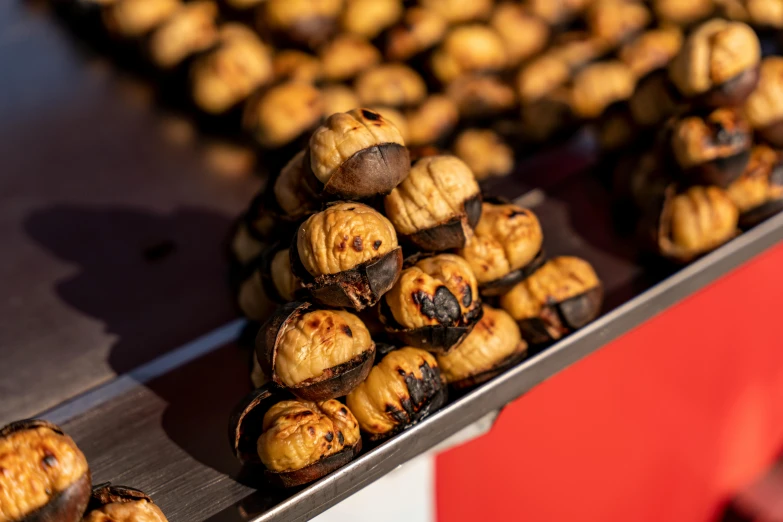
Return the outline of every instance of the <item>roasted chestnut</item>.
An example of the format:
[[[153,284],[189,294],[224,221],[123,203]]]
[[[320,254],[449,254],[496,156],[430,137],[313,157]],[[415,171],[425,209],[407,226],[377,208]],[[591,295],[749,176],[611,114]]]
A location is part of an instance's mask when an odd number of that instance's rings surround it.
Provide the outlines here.
[[[575,257],[564,256],[554,258],[548,261],[526,279],[520,282],[500,298],[500,305],[518,323],[523,338],[530,344],[544,344],[558,340],[565,335],[582,327],[594,319],[600,311],[603,297],[602,285],[591,265],[585,261]]]
[[[453,147],[455,155],[467,164],[477,180],[481,181],[491,177],[505,176],[513,170],[514,164],[514,153],[510,146],[494,131],[487,129],[466,129],[456,137]]]
[[[480,190],[473,174],[466,164],[455,156],[441,155],[421,158],[413,166],[408,177],[384,199],[385,211],[398,233],[404,236],[419,248],[429,251],[439,251],[464,246],[468,232],[479,220],[481,209],[481,201]]]
[[[244,107],[242,126],[263,146],[272,149],[285,146],[309,134],[322,118],[323,108],[319,90],[311,84],[306,82],[288,81],[270,88],[251,98]]]
[[[456,105],[461,116],[465,118],[482,118],[493,117],[511,110],[517,105],[517,99],[513,87],[499,77],[490,75],[466,75],[458,78],[449,84],[446,90],[446,94]]]
[[[646,76],[638,82],[635,90],[628,103],[631,116],[635,124],[642,128],[651,128],[661,125],[676,112],[678,105],[678,97],[668,78],[666,71],[658,70]]]
[[[216,21],[218,13],[218,7],[214,2],[206,0],[199,0],[183,5],[151,33],[149,41],[149,54],[153,62],[160,68],[169,69],[179,64],[189,56],[207,49],[217,41],[218,35]]]
[[[742,227],[746,228],[752,226],[783,209],[783,156],[780,151],[771,148],[765,145],[756,145],[751,152],[750,160],[746,169],[739,178],[730,185],[727,190],[727,195],[740,212],[739,222]]]
[[[456,27],[447,34],[444,40],[433,53],[432,60],[432,67],[434,75],[441,83],[445,85],[466,74],[498,72],[508,66],[508,58],[503,40],[494,29],[485,25],[474,24]]]
[[[471,332],[460,344],[448,353],[436,355],[441,372],[448,384],[457,390],[483,383],[524,360],[527,355],[527,344],[521,337],[520,330],[513,318],[505,311],[483,305],[484,315]]]
[[[686,263],[701,255],[713,250],[737,235],[738,210],[725,191],[715,186],[694,186],[677,195],[673,187],[669,187],[658,219],[655,239],[659,253],[665,257],[679,263]]]
[[[71,438],[57,426],[44,420],[20,420],[7,425],[0,430],[0,519],[8,521],[79,522],[88,503],[91,486],[91,476],[87,460]]]
[[[178,10],[183,3],[179,0],[118,0],[104,7],[102,13],[104,25],[109,33],[117,37],[130,38],[139,37],[144,35],[163,22]]]
[[[310,163],[309,167],[317,180],[320,190],[349,199],[360,199],[388,193],[406,177],[410,170],[410,159],[402,137],[398,129],[379,114],[367,109],[355,109],[345,113],[332,114],[313,134],[309,146],[310,152],[306,159]]]
[[[358,385],[346,398],[347,405],[356,418],[361,429],[372,442],[388,438],[417,423],[444,405],[447,398],[447,388],[435,358],[425,351],[410,347],[404,347],[390,352],[382,358],[380,362],[372,368],[366,380]]]
[[[273,192],[277,205],[281,211],[282,217],[290,221],[297,221],[317,210],[320,205],[319,196],[312,191],[307,181],[310,173],[306,168],[305,158],[308,150],[304,149],[298,153],[285,165],[276,179],[273,186]]]
[[[211,114],[222,114],[247,98],[254,90],[272,79],[273,73],[270,52],[252,31],[240,24],[225,24],[220,28],[217,47],[204,55],[197,58],[190,69],[192,96],[195,103],[199,108]]]
[[[701,25],[688,36],[681,51],[671,62],[669,68],[670,78],[681,94],[697,103],[712,107],[742,104],[755,87],[758,80],[758,68],[761,57],[760,42],[755,32],[745,23],[714,19]]]
[[[326,80],[336,82],[350,80],[358,74],[377,65],[381,59],[380,51],[362,37],[346,34],[337,37],[323,47],[319,53],[323,66],[323,73]]]
[[[375,345],[362,321],[354,314],[341,310],[316,309],[307,302],[292,302],[280,307],[275,313],[261,328],[256,339],[256,356],[263,372],[272,381],[288,390],[301,399],[319,401],[344,396],[366,377],[374,359]]]
[[[605,39],[594,35],[587,31],[574,30],[559,34],[555,38],[552,46],[547,52],[566,62],[572,71],[576,71],[592,62],[605,57],[608,53],[614,49],[614,45]]]
[[[761,64],[759,82],[757,88],[750,94],[745,103],[744,112],[749,122],[759,136],[774,146],[779,147],[783,146],[783,57],[772,56],[764,59]]]
[[[455,24],[467,22],[474,20],[482,20],[487,18],[491,12],[493,4],[493,0],[474,0],[467,2],[463,0],[419,0],[421,5],[436,12],[451,24]]]
[[[385,29],[397,22],[402,15],[403,9],[402,0],[347,0],[341,19],[341,28],[348,33],[359,35],[370,39],[374,38]]]
[[[735,20],[749,23],[755,27],[766,28],[773,28],[778,29],[783,28],[783,2],[780,0],[715,0],[716,5],[720,8],[722,16],[731,20]]]
[[[571,71],[567,62],[555,53],[545,53],[521,68],[517,78],[517,87],[520,100],[525,104],[530,104],[539,100],[547,94],[568,82],[571,76]]]
[[[338,113],[347,112],[361,105],[360,104],[358,97],[350,87],[344,85],[336,84],[324,87],[321,91],[321,96],[324,114],[327,118],[333,114]]]
[[[543,19],[551,26],[563,26],[572,20],[579,14],[584,11],[585,7],[590,4],[593,0],[527,0],[526,4],[533,14]]]
[[[390,29],[385,38],[385,56],[391,61],[405,61],[434,46],[441,41],[447,30],[447,22],[436,10],[420,7],[411,7],[405,11],[401,22]]]
[[[674,156],[688,181],[695,184],[716,185],[725,188],[742,173],[747,165],[752,144],[752,131],[749,124],[744,118],[739,110],[731,108],[718,108],[706,115],[696,114],[679,119],[674,124],[671,141]]]
[[[356,79],[355,88],[357,94],[364,105],[377,105],[393,107],[408,107],[418,104],[425,98],[427,91],[424,81],[418,73],[406,65],[397,63],[385,63],[365,71]]]
[[[93,488],[89,506],[87,511],[84,515],[83,522],[167,522],[167,518],[149,496],[139,490],[123,486],[114,486],[108,483],[98,485]]]
[[[277,486],[292,487],[308,483],[320,478],[350,462],[360,452],[362,444],[358,422],[347,406],[333,399],[315,402],[294,398],[269,386],[264,386],[252,392],[236,406],[229,423],[229,440],[236,457],[245,465],[262,467],[266,480]]]
[[[264,321],[271,315],[276,303],[283,303],[295,300],[302,290],[301,280],[294,275],[291,266],[288,245],[276,243],[269,247],[260,255],[252,272],[240,285],[238,299],[239,305],[245,316],[256,321]]]
[[[482,206],[481,218],[475,228],[474,233],[468,240],[464,248],[458,252],[468,262],[480,286],[481,292],[486,295],[497,295],[503,293],[542,265],[544,256],[542,248],[543,234],[539,221],[532,211],[512,204],[497,204],[484,202]]]
[[[642,78],[654,71],[665,68],[681,49],[683,38],[683,32],[678,27],[668,27],[649,30],[643,33],[639,37],[623,46],[618,53],[620,60],[628,66],[637,78]]]
[[[273,59],[274,78],[279,82],[290,80],[301,82],[315,83],[321,79],[323,75],[323,66],[320,60],[316,57],[306,52],[294,49],[286,49],[276,53]]]
[[[600,117],[607,108],[618,102],[626,101],[630,98],[634,91],[636,79],[630,68],[621,61],[605,61],[589,65],[576,74],[572,92],[574,113],[581,118],[590,119]]]
[[[643,2],[635,0],[594,0],[586,10],[586,23],[591,33],[597,37],[613,44],[621,43],[635,36],[645,28],[651,21],[652,17],[650,12]]]
[[[325,42],[333,35],[337,28],[339,16],[344,4],[344,0],[266,0],[258,11],[258,25],[260,29],[271,31],[277,40],[285,44],[308,47],[313,49]]]
[[[408,135],[405,139],[407,145],[417,147],[440,142],[449,134],[459,121],[459,112],[455,103],[446,96],[435,94],[426,98],[422,104],[415,108],[406,111],[405,116],[408,128]]]
[[[523,6],[510,3],[501,3],[495,9],[490,20],[490,24],[500,36],[505,46],[509,66],[514,66],[542,51],[549,42],[550,32],[549,25],[542,19],[532,14]]]
[[[441,254],[411,261],[415,263],[403,270],[398,281],[380,302],[380,318],[388,333],[406,344],[436,352],[445,353],[458,344],[473,328],[482,315],[482,310],[477,281],[468,263],[463,259],[453,254]]]
[[[652,7],[658,20],[667,24],[674,24],[684,26],[690,26],[701,21],[706,19],[712,15],[716,4],[719,0],[690,0],[686,1],[678,0],[652,0]]]
[[[377,303],[381,296],[392,287],[400,272],[402,263],[402,254],[393,225],[383,215],[366,205],[350,202],[343,202],[329,206],[323,211],[312,216],[299,227],[291,252],[291,260],[295,274],[302,279],[304,286],[316,300],[329,306],[353,308],[359,310]]]

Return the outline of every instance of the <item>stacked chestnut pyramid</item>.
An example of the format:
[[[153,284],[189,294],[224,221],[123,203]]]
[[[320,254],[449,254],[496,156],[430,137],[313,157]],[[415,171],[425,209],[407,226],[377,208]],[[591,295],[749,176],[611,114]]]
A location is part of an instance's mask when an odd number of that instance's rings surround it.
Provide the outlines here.
[[[284,167],[268,189],[257,196],[237,226],[231,249],[244,274],[238,288],[238,301],[247,318],[262,323],[255,342],[253,382],[258,388],[239,405],[229,427],[234,451],[243,463],[259,465],[271,481],[290,487],[317,479],[351,460],[361,448],[362,440],[384,440],[427,416],[447,402],[447,388],[462,390],[476,386],[525,359],[529,345],[546,345],[592,320],[600,309],[603,288],[591,266],[580,258],[564,257],[545,260],[541,225],[532,210],[499,201],[484,201],[473,173],[464,162],[454,156],[433,154],[411,159],[398,128],[378,113],[365,108],[331,115],[312,135],[307,146]],[[490,299],[498,308],[483,304]]]

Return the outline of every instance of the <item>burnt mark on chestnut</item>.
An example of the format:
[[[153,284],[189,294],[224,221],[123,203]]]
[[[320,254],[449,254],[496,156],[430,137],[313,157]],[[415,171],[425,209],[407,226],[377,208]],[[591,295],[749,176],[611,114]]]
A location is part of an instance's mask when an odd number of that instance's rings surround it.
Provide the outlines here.
[[[352,248],[357,252],[361,252],[363,249],[363,242],[361,236],[355,236],[353,241],[352,244]]]
[[[381,120],[381,118],[379,114],[375,112],[367,110],[368,109],[361,109],[361,112],[365,119],[372,121],[377,121]]]
[[[375,240],[373,244],[373,249],[377,251],[380,247],[382,244],[382,240]]]
[[[441,324],[450,324],[460,319],[460,306],[456,299],[445,286],[441,286],[436,291],[433,300],[426,293],[419,291],[412,295],[413,302],[420,306],[422,314],[431,319],[435,319]]]

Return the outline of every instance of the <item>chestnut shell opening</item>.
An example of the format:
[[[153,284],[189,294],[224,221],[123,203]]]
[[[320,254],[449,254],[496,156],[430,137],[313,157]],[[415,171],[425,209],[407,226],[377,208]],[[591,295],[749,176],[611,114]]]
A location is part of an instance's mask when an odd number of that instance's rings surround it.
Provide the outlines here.
[[[748,149],[726,157],[714,159],[694,166],[684,171],[685,176],[689,182],[695,185],[715,185],[725,189],[744,172],[749,162],[751,154],[750,146]]]
[[[450,382],[449,385],[455,390],[465,390],[481,384],[491,379],[527,359],[528,355],[527,345],[523,342],[518,347],[516,351],[497,363],[496,365],[489,369],[459,380]]]
[[[317,302],[329,306],[351,308],[360,311],[367,307],[375,305],[385,293],[389,291],[397,281],[402,268],[402,250],[399,246],[382,256],[369,260],[350,269],[334,274],[314,276],[304,268],[298,253],[295,234],[289,252],[294,274],[301,279],[305,288]]]
[[[302,400],[322,401],[339,397],[346,395],[361,382],[366,378],[373,364],[375,353],[375,344],[371,342],[370,347],[357,356],[350,360],[325,370],[321,375],[306,380],[291,387],[285,386],[279,378],[275,370],[276,356],[280,340],[280,334],[285,326],[313,308],[311,304],[306,302],[292,302],[280,307],[260,329],[256,338],[255,353],[263,372],[276,384],[287,389],[291,393]]]
[[[603,299],[603,286],[599,283],[596,287],[561,302],[548,305],[543,308],[538,316],[517,321],[523,338],[531,345],[547,345],[584,326],[596,318],[599,314]]]
[[[482,295],[489,296],[496,296],[504,294],[517,284],[531,275],[542,266],[546,261],[546,255],[543,247],[530,263],[519,269],[513,271],[498,279],[485,283],[479,285],[479,290]]]
[[[694,99],[694,103],[698,105],[711,107],[737,106],[742,104],[756,87],[758,83],[760,74],[760,66],[758,65],[744,71],[723,83],[714,87],[706,92],[701,94]]]
[[[415,232],[407,237],[410,242],[423,250],[433,252],[461,248],[466,244],[465,225],[474,229],[481,217],[482,207],[482,198],[480,193],[464,201],[464,213],[432,227]]]

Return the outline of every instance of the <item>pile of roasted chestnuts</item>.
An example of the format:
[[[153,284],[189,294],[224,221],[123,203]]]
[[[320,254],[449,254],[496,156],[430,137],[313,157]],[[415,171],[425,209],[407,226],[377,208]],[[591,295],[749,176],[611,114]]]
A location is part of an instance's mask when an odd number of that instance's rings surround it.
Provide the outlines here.
[[[108,484],[91,485],[91,473],[87,460],[73,440],[56,425],[43,420],[22,420],[10,424],[0,429],[0,521],[7,522],[39,521],[46,522],[166,522],[166,517],[147,495],[135,489]]]
[[[543,348],[596,318],[602,305],[602,285],[590,264],[575,257],[545,258],[542,227],[533,211],[506,202],[484,199],[471,167],[456,156],[434,153],[412,159],[399,128],[379,111],[361,108],[331,115],[312,134],[308,142],[253,201],[235,229],[232,248],[239,277],[236,288],[239,307],[257,327],[251,377],[255,390],[238,404],[229,424],[229,437],[236,457],[275,484],[288,487],[313,481],[354,459],[364,444],[384,440],[422,420],[446,403],[449,388],[461,391],[476,386],[524,360],[530,347]]]

